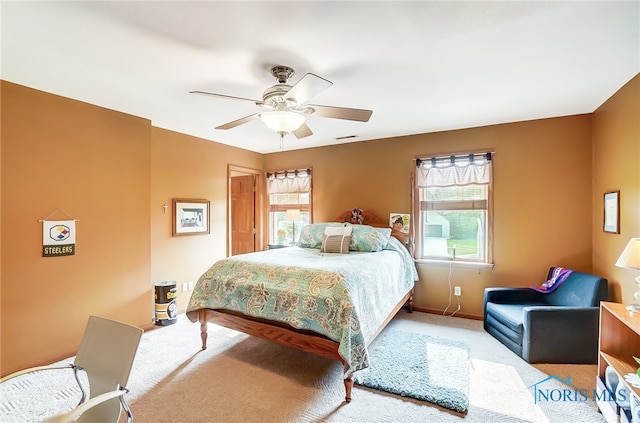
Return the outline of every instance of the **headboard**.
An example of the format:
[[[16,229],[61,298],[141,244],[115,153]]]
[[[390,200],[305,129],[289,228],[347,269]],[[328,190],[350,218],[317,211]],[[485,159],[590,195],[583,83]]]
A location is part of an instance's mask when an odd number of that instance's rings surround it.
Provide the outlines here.
[[[354,209],[343,212],[334,220],[337,222],[346,222],[354,224],[361,224],[375,227],[388,228],[390,227],[389,222],[381,219],[373,213],[355,207]],[[397,230],[392,228],[392,235],[405,245],[409,244],[409,234]]]
[[[346,222],[354,224],[360,224],[367,225],[375,227],[389,227],[388,222],[384,221],[372,213],[358,208],[354,208],[354,209],[346,211],[340,214],[335,220],[337,222]]]

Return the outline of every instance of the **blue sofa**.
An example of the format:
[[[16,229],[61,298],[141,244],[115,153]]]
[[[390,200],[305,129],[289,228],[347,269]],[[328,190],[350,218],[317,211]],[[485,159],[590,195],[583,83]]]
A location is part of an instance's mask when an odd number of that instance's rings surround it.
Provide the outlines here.
[[[608,299],[608,281],[601,277],[575,271],[552,292],[539,292],[530,288],[486,288],[484,294],[484,329],[529,363],[557,363],[590,364],[597,363],[599,322],[599,303]],[[550,267],[547,280],[551,278],[554,267]]]

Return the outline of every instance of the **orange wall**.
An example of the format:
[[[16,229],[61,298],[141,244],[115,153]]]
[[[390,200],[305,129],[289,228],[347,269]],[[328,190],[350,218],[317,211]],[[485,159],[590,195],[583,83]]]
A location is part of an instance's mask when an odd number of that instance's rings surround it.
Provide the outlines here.
[[[410,178],[416,156],[479,150],[494,150],[494,208],[495,212],[493,253],[495,265],[492,271],[453,266],[451,283],[462,287],[460,315],[482,316],[484,288],[490,286],[528,286],[542,282],[549,266],[558,265],[591,272],[591,166],[591,115],[573,116],[411,136],[268,154],[265,158],[265,169],[295,168],[301,165],[313,167],[314,221],[331,220],[341,212],[356,207],[370,210],[384,218],[392,212],[410,212]],[[417,286],[415,302],[416,308],[442,312],[449,302],[449,265],[418,264],[420,280]]]
[[[2,97],[0,145],[1,221],[0,373],[4,374],[31,365],[42,364],[73,354],[81,338],[88,314],[97,314],[142,326],[149,325],[153,315],[153,283],[161,280],[194,281],[212,262],[226,255],[227,173],[228,164],[254,169],[279,169],[312,166],[314,170],[314,220],[330,220],[344,210],[360,206],[384,217],[391,212],[410,211],[410,181],[414,156],[487,149],[495,150],[494,197],[494,270],[453,267],[451,283],[462,286],[461,315],[481,316],[483,291],[486,286],[526,286],[540,282],[548,266],[559,265],[600,274],[611,279],[616,299],[630,302],[636,273],[612,265],[630,237],[640,236],[640,133],[637,116],[640,81],[637,76],[592,114],[516,123],[262,155],[154,127],[147,120],[2,81],[0,87]],[[57,258],[41,258],[41,225],[38,221],[59,207],[78,219],[77,255]],[[171,198],[208,198],[211,202],[211,235],[171,237]],[[420,264],[416,303],[420,309],[443,310],[448,301],[448,266]],[[602,192],[621,189],[621,235],[602,234]],[[179,293],[179,307],[184,310],[190,293]]]
[[[633,294],[638,288],[634,280],[640,273],[637,271],[615,267],[615,262],[631,237],[640,237],[640,75],[637,75],[593,113],[594,188],[593,193],[593,271],[608,278],[616,301],[626,303],[634,302]],[[603,223],[603,193],[620,189],[620,234],[604,233],[602,229]]]
[[[227,231],[228,165],[233,164],[262,170],[263,155],[158,128],[152,128],[151,159],[151,237],[152,253],[151,257],[152,281],[170,280],[178,282],[178,310],[185,311],[191,293],[182,291],[182,282],[195,281],[216,261],[227,256]],[[172,225],[171,202],[172,198],[204,198],[209,200],[211,209],[210,234],[172,237]],[[165,214],[163,206],[165,203],[169,206]]]
[[[29,366],[48,363],[74,354],[84,330],[88,315],[95,314],[140,326],[149,326],[153,318],[153,283],[162,280],[189,281],[193,281],[216,260],[226,255],[227,164],[261,169],[263,160],[260,154],[152,127],[148,120],[102,108],[2,81],[1,148],[2,251],[0,320],[1,354],[0,372],[4,374]],[[42,226],[38,221],[59,207],[77,219],[77,253],[73,257],[41,258]],[[211,200],[211,235],[171,237],[171,198],[205,198]],[[186,308],[190,292],[179,292],[178,308]],[[166,215],[162,206],[165,202],[169,206]],[[52,218],[67,218],[59,213]]]
[[[150,124],[147,120],[41,92],[3,81],[1,85],[2,103],[1,129],[2,143],[2,237],[1,368],[4,372],[56,359],[75,350],[78,345],[89,315],[96,314],[140,325],[149,323],[150,235],[149,221],[150,169],[149,150]],[[77,219],[76,254],[72,256],[42,258],[42,224],[38,221],[59,208]],[[60,211],[50,218],[63,220],[68,218]]]

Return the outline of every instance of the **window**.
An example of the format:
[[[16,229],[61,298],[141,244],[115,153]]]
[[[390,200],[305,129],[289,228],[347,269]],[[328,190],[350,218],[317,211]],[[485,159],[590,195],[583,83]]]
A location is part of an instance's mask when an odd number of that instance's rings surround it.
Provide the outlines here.
[[[294,170],[271,172],[267,174],[269,210],[269,244],[291,245],[296,241],[303,226],[311,221],[311,206],[312,202],[311,181],[311,169]]]
[[[491,263],[491,203],[492,181],[492,153],[468,154],[425,158],[416,160],[415,190],[418,201],[415,213],[418,217],[416,226],[415,255],[417,259],[442,260],[469,262]]]

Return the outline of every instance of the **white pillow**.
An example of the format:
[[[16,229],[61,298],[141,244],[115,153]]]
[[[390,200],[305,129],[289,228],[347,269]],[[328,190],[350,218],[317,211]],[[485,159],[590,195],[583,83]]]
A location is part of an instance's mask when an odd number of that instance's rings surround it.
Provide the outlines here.
[[[353,228],[350,226],[346,227],[342,226],[338,227],[326,227],[324,233],[324,234],[328,236],[335,235],[340,235],[344,236],[351,235],[352,233]]]

